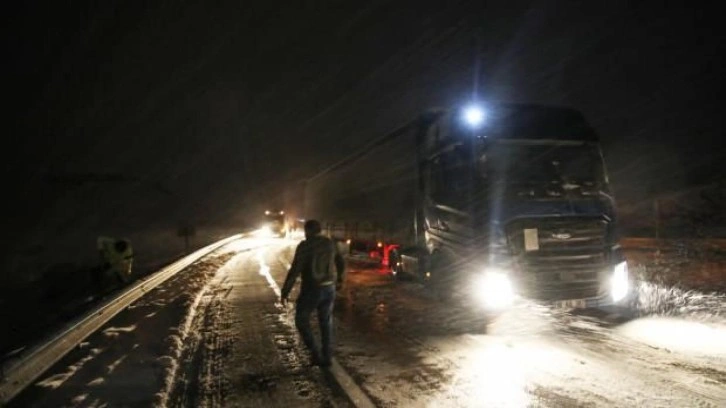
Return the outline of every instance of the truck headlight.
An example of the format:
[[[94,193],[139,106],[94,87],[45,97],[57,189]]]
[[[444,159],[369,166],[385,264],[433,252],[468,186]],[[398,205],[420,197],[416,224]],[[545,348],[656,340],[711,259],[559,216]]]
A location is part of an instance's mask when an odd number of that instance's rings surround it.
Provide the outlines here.
[[[502,271],[495,269],[486,269],[482,275],[478,275],[473,285],[474,295],[483,306],[488,309],[500,309],[511,305],[514,298],[514,294],[511,282],[508,276]]]
[[[615,266],[613,272],[611,279],[611,293],[613,302],[617,302],[623,299],[627,294],[629,289],[628,270],[627,262],[623,261]]]

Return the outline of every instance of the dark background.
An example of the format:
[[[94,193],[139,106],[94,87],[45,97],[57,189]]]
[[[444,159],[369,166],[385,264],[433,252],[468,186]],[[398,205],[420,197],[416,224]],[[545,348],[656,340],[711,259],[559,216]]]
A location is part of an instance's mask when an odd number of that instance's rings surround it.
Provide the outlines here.
[[[184,250],[178,228],[195,226],[195,246],[252,225],[264,208],[294,205],[299,181],[426,108],[464,103],[475,93],[483,100],[565,105],[581,110],[599,133],[626,230],[634,234],[651,234],[654,199],[662,198],[661,208],[684,223],[719,224],[709,221],[723,213],[720,200],[703,201],[703,190],[717,198],[724,179],[723,114],[724,100],[723,73],[725,44],[720,11],[678,2],[450,1],[434,3],[387,1],[351,2],[229,2],[219,5],[184,2],[128,2],[124,1],[27,3],[6,13],[3,87],[10,128],[5,137],[4,184],[6,207],[1,282],[28,282],[63,262],[70,268],[93,261],[97,235],[131,237],[143,266],[170,259]],[[693,229],[679,229],[672,233],[693,234]],[[717,227],[698,234],[720,234]]]

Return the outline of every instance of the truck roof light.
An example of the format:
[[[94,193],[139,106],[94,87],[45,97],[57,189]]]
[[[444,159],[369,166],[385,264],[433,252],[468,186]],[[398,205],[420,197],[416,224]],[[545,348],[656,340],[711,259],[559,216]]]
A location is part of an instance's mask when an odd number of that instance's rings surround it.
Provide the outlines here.
[[[468,125],[475,128],[481,125],[485,119],[485,114],[484,110],[480,107],[476,105],[470,105],[464,109],[463,114],[464,119]]]

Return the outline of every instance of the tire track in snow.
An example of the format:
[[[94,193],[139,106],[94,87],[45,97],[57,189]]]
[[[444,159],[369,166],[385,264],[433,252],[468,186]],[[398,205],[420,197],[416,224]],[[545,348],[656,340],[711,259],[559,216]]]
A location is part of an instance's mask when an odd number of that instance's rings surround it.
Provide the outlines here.
[[[215,302],[216,288],[220,285],[215,280],[239,252],[220,254],[217,259],[217,266],[213,275],[209,277],[190,303],[184,320],[177,329],[177,333],[166,338],[169,345],[169,354],[158,359],[165,364],[165,373],[164,388],[157,393],[156,405],[160,407],[172,406],[221,406],[225,386],[224,382],[209,381],[202,377],[212,370],[219,379],[219,363],[212,362],[210,367],[204,367],[210,360],[219,359],[217,350],[205,351],[206,341],[220,341],[213,330],[204,331],[205,328],[219,327],[214,320],[217,316],[207,311],[219,305]],[[202,384],[207,388],[200,388]],[[210,355],[214,358],[205,358]],[[240,252],[250,251],[247,249]],[[208,337],[209,332],[213,335]]]

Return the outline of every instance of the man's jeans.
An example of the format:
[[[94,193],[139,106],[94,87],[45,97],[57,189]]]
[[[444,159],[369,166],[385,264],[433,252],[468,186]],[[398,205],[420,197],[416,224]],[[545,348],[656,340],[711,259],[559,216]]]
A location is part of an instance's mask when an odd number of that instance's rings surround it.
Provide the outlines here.
[[[314,363],[321,363],[326,364],[330,362],[332,355],[332,332],[333,328],[332,315],[335,297],[335,285],[330,285],[303,291],[297,300],[296,309],[295,323],[306,346],[311,353]],[[316,309],[322,340],[322,354],[320,353],[315,341],[310,324],[310,316]]]

